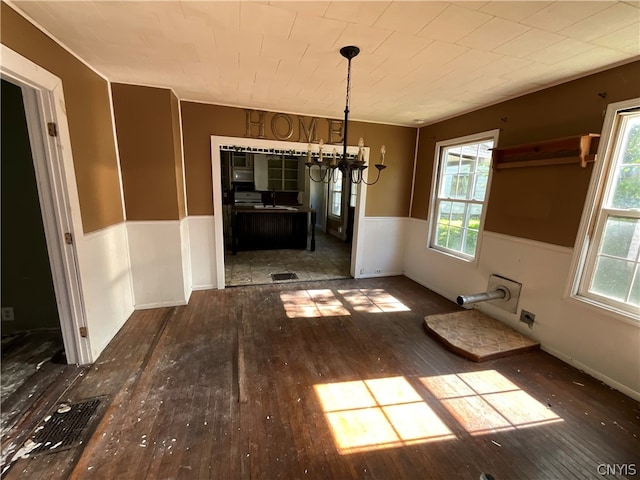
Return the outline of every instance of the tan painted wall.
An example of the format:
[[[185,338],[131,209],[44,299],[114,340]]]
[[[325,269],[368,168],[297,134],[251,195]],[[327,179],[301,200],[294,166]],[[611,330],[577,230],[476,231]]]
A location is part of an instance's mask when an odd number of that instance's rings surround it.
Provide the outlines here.
[[[499,146],[516,145],[586,133],[601,133],[605,108],[610,103],[640,96],[640,62],[635,62],[496,105],[449,120],[421,128],[420,133],[414,202],[411,217],[427,219],[436,142],[494,129],[500,129]],[[485,230],[565,246],[574,245],[593,165],[584,169],[577,165],[571,165],[522,168],[494,171],[487,207]]]
[[[0,6],[0,42],[62,79],[63,84],[80,205],[84,232],[88,233],[117,223],[123,220],[115,145],[107,82],[32,25],[3,2]]]
[[[189,215],[211,215],[213,211],[213,195],[211,175],[210,135],[244,137],[246,130],[246,115],[244,109],[183,101],[181,105],[182,111],[187,199]],[[366,216],[406,216],[408,212],[414,155],[416,129],[408,127],[401,127],[360,122],[350,122],[348,133],[348,144],[356,145],[359,137],[363,137],[367,146],[371,148],[371,161],[378,162],[380,146],[386,143],[387,155],[384,163],[389,165],[383,173],[380,182],[367,190]],[[326,119],[318,119],[318,138],[328,139]],[[266,118],[265,138],[276,140],[271,131],[270,124],[274,113],[267,111]],[[290,141],[299,141],[299,129],[296,116],[292,115],[294,129]],[[310,117],[303,117],[308,121]]]
[[[174,126],[171,105],[171,90],[113,83],[112,88],[115,119],[118,141],[127,220],[172,220],[179,219],[180,212],[176,176],[176,151],[174,147]]]

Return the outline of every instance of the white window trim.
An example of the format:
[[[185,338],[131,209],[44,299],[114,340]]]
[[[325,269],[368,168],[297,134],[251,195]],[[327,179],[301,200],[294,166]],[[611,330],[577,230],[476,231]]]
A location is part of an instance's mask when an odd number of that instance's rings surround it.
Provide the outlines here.
[[[343,218],[344,208],[344,198],[343,191],[345,184],[344,179],[344,175],[341,175],[340,182],[334,182],[333,177],[328,184],[328,188],[329,190],[328,195],[329,203],[328,216],[335,220],[339,220]],[[333,198],[335,194],[334,185],[338,183],[341,183],[340,198],[341,198],[340,215],[335,215],[333,212]]]
[[[450,146],[476,142],[493,138],[494,148],[498,147],[499,129],[496,129],[437,142],[435,146],[433,175],[432,173],[431,198],[429,203],[428,226],[428,234],[426,246],[427,250],[441,254],[460,261],[477,265],[479,260],[484,229],[486,214],[487,201],[489,197],[493,170],[491,163],[487,182],[486,193],[481,216],[475,256],[470,256],[460,252],[454,253],[453,251],[440,248],[433,245],[434,227],[436,219],[436,203],[439,187],[438,181],[440,166],[440,153],[442,149]]]
[[[574,249],[568,285],[564,296],[607,315],[633,325],[640,327],[640,314],[634,314],[614,300],[602,298],[594,294],[584,295],[581,291],[588,281],[582,273],[587,267],[589,248],[593,238],[597,238],[601,235],[600,228],[596,229],[596,224],[600,201],[605,192],[605,182],[602,177],[607,174],[611,160],[608,149],[616,134],[616,126],[619,112],[627,110],[640,106],[640,97],[610,104],[607,109],[597,154],[597,160],[594,165]]]

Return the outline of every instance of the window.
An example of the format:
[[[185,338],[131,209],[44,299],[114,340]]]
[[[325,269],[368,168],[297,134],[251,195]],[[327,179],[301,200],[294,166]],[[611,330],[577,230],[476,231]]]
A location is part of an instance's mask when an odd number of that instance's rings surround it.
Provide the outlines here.
[[[577,273],[577,296],[607,308],[629,313],[637,319],[640,305],[640,99],[631,107],[621,108],[613,105],[609,108],[599,151],[599,162],[594,172],[588,202],[589,209],[585,209],[586,215],[583,219],[582,248],[580,254],[582,261]]]
[[[479,235],[482,225],[484,205],[490,180],[491,158],[491,150],[497,140],[498,131],[493,131],[438,143],[436,147],[437,167],[434,172],[434,199],[432,203],[430,248],[446,252],[469,261],[475,258]]]
[[[333,181],[329,182],[330,193],[330,214],[335,217],[341,217],[342,201],[342,188],[343,184],[342,179],[342,171],[336,168],[335,173],[335,182]]]

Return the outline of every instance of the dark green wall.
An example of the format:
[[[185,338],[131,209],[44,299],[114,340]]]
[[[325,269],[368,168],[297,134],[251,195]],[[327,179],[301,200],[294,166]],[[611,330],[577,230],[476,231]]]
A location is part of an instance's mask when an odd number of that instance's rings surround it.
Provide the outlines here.
[[[14,307],[15,321],[2,321],[2,333],[43,328],[60,328],[59,320],[40,207],[24,109],[21,89],[2,79],[0,102],[1,112],[1,296],[2,307]]]

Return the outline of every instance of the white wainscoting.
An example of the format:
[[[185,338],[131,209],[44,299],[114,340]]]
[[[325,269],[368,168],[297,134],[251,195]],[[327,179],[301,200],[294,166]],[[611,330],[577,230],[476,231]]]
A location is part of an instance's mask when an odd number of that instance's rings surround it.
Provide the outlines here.
[[[640,350],[640,327],[565,296],[573,249],[489,232],[484,232],[477,263],[464,262],[449,256],[427,249],[427,221],[412,219],[408,222],[404,267],[406,276],[454,301],[457,295],[486,291],[489,274],[494,273],[522,283],[522,291],[516,315],[485,303],[477,305],[479,309],[539,341],[544,350],[586,372],[635,399],[640,399],[640,364],[638,357]],[[536,314],[533,330],[518,320],[522,308]]]
[[[362,217],[359,226],[363,231],[360,237],[359,253],[357,262],[355,266],[355,278],[363,278],[398,275],[403,274],[405,245],[406,241],[406,230],[408,218],[403,217]]]
[[[76,242],[78,257],[78,266],[81,282],[81,286],[92,361],[95,361],[102,351],[134,311],[133,293],[126,223],[120,223],[101,230],[77,237]]]
[[[180,236],[181,246],[182,266],[182,270],[184,282],[184,297],[187,304],[189,300],[192,292],[192,265],[190,243],[190,239],[189,226],[187,217],[180,220]]]
[[[135,309],[141,309],[180,305],[184,305],[188,302],[185,293],[185,282],[183,266],[182,243],[180,221],[128,221],[127,224]]]
[[[215,230],[215,225],[214,216],[188,216],[187,219],[189,235],[189,244],[191,267],[191,284],[193,290],[202,290],[220,288],[224,288],[224,283],[222,286],[218,285],[218,277],[216,257]]]

